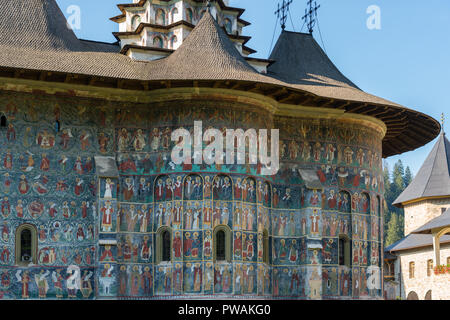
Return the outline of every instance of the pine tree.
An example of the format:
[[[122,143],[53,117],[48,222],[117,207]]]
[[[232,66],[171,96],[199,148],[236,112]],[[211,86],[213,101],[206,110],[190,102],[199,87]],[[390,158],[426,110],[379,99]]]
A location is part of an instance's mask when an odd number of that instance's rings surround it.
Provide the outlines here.
[[[393,182],[396,188],[396,191],[400,193],[400,190],[404,190],[405,187],[404,182],[404,175],[405,173],[402,161],[401,160],[397,160],[399,161],[394,165],[393,174]]]
[[[400,221],[397,214],[393,213],[392,212],[391,217],[391,218],[388,224],[385,241],[385,246],[388,246],[398,241],[402,238],[402,235]]]
[[[391,181],[390,177],[389,166],[387,161],[384,161],[383,167],[383,176],[384,180],[385,192],[386,194],[390,192],[390,183],[391,185],[390,179]]]
[[[403,178],[404,182],[404,186],[407,187],[412,182],[413,178],[411,171],[409,166],[407,166],[405,170],[405,173]]]

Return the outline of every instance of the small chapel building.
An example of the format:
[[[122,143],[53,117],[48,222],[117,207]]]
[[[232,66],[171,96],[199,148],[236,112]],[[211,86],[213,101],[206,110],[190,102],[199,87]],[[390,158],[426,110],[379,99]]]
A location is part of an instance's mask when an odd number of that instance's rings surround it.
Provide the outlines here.
[[[405,238],[385,248],[384,264],[385,268],[385,295],[387,299],[430,300],[450,300],[450,143],[443,130],[437,142],[414,179],[411,183],[395,201],[394,205],[405,209]]]

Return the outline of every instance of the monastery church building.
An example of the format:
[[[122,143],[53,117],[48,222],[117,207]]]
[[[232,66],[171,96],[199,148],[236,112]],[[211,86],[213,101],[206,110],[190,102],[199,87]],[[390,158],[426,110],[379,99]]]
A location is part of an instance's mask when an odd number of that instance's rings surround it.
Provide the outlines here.
[[[228,1],[178,0],[140,0],[118,5],[118,15],[110,19],[118,24],[115,44],[76,38],[55,0],[0,0],[0,299],[375,299],[384,299],[384,276],[375,276],[383,266],[383,214],[384,186],[382,159],[416,149],[435,139],[442,129],[438,121],[429,116],[365,92],[341,73],[310,34],[282,31],[268,59],[253,58],[245,28],[251,23],[243,19],[244,10],[230,6]],[[397,255],[402,272],[411,268],[413,277],[402,276],[402,295],[414,292],[422,299],[429,289],[435,298],[440,296],[439,279],[449,276],[431,274],[429,284],[418,283],[427,261],[433,258],[433,265],[444,264],[450,254],[447,250],[448,212],[440,217],[441,209],[450,207],[448,176],[449,143],[443,134],[419,175],[397,203],[407,208],[407,243],[413,242],[415,251],[401,250],[403,241],[388,251]],[[268,176],[263,163],[194,163],[188,155],[181,165],[172,161],[171,151],[182,140],[172,141],[172,133],[180,127],[194,133],[194,121],[202,121],[204,129],[217,128],[215,137],[204,137],[203,148],[224,138],[227,129],[279,130],[279,148],[270,151],[271,155],[279,154],[280,169]],[[258,146],[258,140],[252,140],[247,147]]]

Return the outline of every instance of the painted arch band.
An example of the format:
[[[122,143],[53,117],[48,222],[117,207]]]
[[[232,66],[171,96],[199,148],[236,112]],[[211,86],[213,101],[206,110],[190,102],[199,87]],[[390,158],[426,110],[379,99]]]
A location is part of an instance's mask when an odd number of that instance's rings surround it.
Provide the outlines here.
[[[225,160],[227,165],[234,165],[236,157],[238,165],[245,165],[247,157],[250,164],[255,165],[259,163],[265,167],[261,167],[261,175],[275,175],[279,170],[279,129],[271,129],[271,137],[268,139],[267,129],[260,129],[257,136],[256,129],[249,129],[245,132],[241,129],[231,129],[225,128],[225,144],[223,140],[223,130],[208,128],[203,135],[202,127],[203,129],[202,121],[194,121],[193,138],[189,130],[182,128],[174,130],[171,135],[171,141],[177,143],[172,150],[171,156],[173,163],[177,165],[184,164],[190,165],[193,157],[194,164],[200,165],[204,162],[209,165],[216,164],[223,164],[224,157],[223,146],[226,145]],[[268,154],[268,141],[270,144],[270,157]],[[192,158],[192,140],[193,144],[194,153]],[[207,144],[203,149],[203,141]]]

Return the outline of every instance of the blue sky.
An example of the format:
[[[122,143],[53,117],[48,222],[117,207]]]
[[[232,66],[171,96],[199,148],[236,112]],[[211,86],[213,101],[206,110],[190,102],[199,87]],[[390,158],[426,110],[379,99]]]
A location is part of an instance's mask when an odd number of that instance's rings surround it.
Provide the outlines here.
[[[321,7],[319,11],[319,24],[325,49],[330,58],[342,72],[363,90],[376,95],[430,115],[439,120],[442,112],[446,113],[450,124],[450,102],[447,96],[450,88],[450,0],[411,1],[405,0],[317,0]],[[121,13],[116,7],[116,3],[131,3],[133,0],[56,0],[65,14],[70,5],[75,4],[81,7],[81,29],[75,31],[79,38],[111,42],[116,41],[110,32],[117,31],[117,25],[108,19]],[[230,0],[230,5],[247,9],[242,18],[253,23],[243,32],[253,38],[247,45],[258,51],[255,57],[268,58],[276,21],[274,14],[278,0]],[[416,173],[432,148],[434,142],[414,151],[387,159],[391,167],[399,158]],[[291,9],[291,15],[287,22],[287,30],[300,31],[303,24],[301,20],[307,0],[294,0]],[[369,30],[365,24],[370,15],[365,12],[370,5],[377,5],[381,10],[381,30]],[[275,42],[281,30],[278,24],[275,33]],[[317,30],[314,34],[317,41],[323,45]],[[450,132],[450,125],[446,125],[447,132]]]

